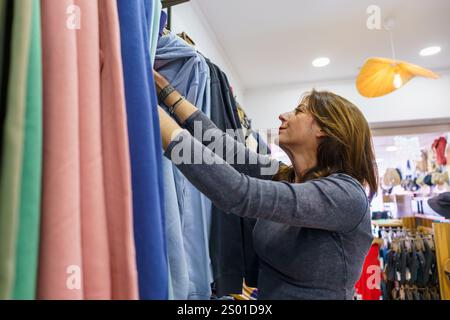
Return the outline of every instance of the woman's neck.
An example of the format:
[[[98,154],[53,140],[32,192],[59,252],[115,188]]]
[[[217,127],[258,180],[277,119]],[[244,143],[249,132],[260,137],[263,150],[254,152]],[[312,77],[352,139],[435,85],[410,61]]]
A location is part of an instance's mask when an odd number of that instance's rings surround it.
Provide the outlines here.
[[[291,159],[292,164],[295,172],[295,183],[301,183],[304,176],[310,169],[314,168],[317,164],[317,159],[316,155],[311,152],[304,152],[302,153],[298,153],[294,155]]]

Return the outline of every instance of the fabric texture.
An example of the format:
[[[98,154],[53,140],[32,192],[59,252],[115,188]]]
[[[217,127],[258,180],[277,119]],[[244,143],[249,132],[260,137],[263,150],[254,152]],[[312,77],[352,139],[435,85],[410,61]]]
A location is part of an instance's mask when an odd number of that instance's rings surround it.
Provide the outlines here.
[[[11,35],[13,11],[13,2],[10,0],[6,0],[0,2],[0,166],[2,160],[3,128],[6,109],[7,89],[10,65],[11,43]]]
[[[50,0],[41,0],[42,26],[43,66],[43,119],[44,123],[43,138],[43,179],[40,254],[37,299],[83,299],[81,227],[80,188],[79,107],[78,88],[78,66],[76,29],[66,27],[68,16],[64,14],[75,2],[71,0],[54,1]]]
[[[230,294],[239,294],[242,290],[242,285],[244,278],[247,284],[252,287],[257,287],[258,267],[258,261],[254,249],[251,245],[253,226],[257,221],[226,214],[213,205],[211,221],[210,254],[212,262],[216,296],[222,296]],[[210,68],[211,84],[211,120],[220,130],[233,129],[241,129],[236,103],[227,78],[224,72],[217,66],[207,59],[205,59]],[[237,139],[243,143],[243,137],[238,136]]]
[[[193,137],[187,130],[182,130],[169,145],[164,155],[171,159],[185,176],[221,210],[243,217],[258,218],[253,235],[255,249],[260,259],[260,267],[258,281],[259,299],[352,299],[355,285],[361,273],[364,260],[373,240],[370,218],[369,203],[363,187],[354,179],[344,174],[337,174],[299,184],[285,182],[269,181],[277,169],[278,162],[267,156],[255,154],[242,144],[226,134],[222,133],[224,143],[234,144],[235,156],[244,155],[245,163],[255,163],[247,165],[230,165]],[[220,132],[209,119],[198,111],[187,120],[201,122],[204,130],[214,130]],[[202,159],[210,159],[209,164],[193,164],[194,150],[201,150]],[[184,156],[180,162],[176,155]],[[271,174],[266,173],[267,165]]]
[[[78,93],[80,169],[80,190],[82,265],[84,299],[111,299],[111,283],[105,198],[103,178],[103,164],[101,126],[100,68],[99,29],[99,22],[98,1],[84,0],[74,0],[74,4],[78,6],[82,15],[81,26],[77,33]]]
[[[161,11],[160,18],[159,32],[159,36],[160,38],[163,34],[165,26],[166,28],[167,20],[167,13],[165,11]]]
[[[211,295],[211,284],[212,280],[211,265],[209,254],[209,237],[211,204],[179,171],[175,166],[171,174],[169,169],[165,168],[165,184],[175,184],[170,194],[165,194],[169,201],[178,203],[178,207],[170,206],[166,207],[166,221],[172,226],[179,225],[183,230],[167,229],[168,247],[175,299],[209,299]],[[208,114],[210,110],[210,80],[209,69],[204,58],[180,38],[171,33],[159,39],[154,68],[165,77],[182,95],[186,96],[189,101]],[[186,275],[189,280],[189,285],[186,289],[185,283]],[[162,164],[172,166],[170,162]]]
[[[124,85],[122,64],[119,20],[116,1],[99,0],[100,34],[101,106],[101,125],[103,152],[103,170],[108,230],[111,277],[111,298],[121,300],[125,299],[130,300],[138,299],[138,285],[135,247],[133,233],[133,216],[132,205],[131,172],[128,137]]]
[[[28,61],[27,82],[26,86],[27,92],[26,99],[24,148],[23,153],[20,199],[18,235],[16,253],[16,263],[13,299],[27,300],[36,299],[36,288],[39,246],[40,215],[41,207],[42,141],[42,60],[41,35],[40,6],[39,0],[32,0],[32,31]]]
[[[188,299],[190,286],[188,265],[183,235],[183,223],[179,204],[177,196],[177,191],[175,183],[174,170],[172,163],[167,159],[163,159],[164,192],[165,198],[166,235],[168,258],[170,287],[172,291],[173,295],[170,299],[179,300],[184,300]]]
[[[157,46],[158,46],[159,34],[160,22],[162,9],[162,5],[161,0],[154,0],[153,3],[154,7],[152,21],[151,30],[150,51],[150,55],[152,63],[154,62],[156,54]]]
[[[27,90],[27,77],[30,47],[32,16],[32,0],[27,0],[18,2],[14,2],[11,53],[11,62],[8,79],[6,110],[3,135],[3,148],[0,172],[0,299],[10,299],[13,293],[14,287],[16,256],[16,247],[18,232],[23,157]]]
[[[157,109],[157,102],[149,51],[150,45],[150,38],[149,29],[152,22],[152,2],[144,0],[117,0],[118,7],[121,37],[121,42],[129,140],[132,180],[134,230],[139,288],[139,298],[144,299],[168,299],[168,271],[164,219],[164,204],[162,170],[162,146]]]

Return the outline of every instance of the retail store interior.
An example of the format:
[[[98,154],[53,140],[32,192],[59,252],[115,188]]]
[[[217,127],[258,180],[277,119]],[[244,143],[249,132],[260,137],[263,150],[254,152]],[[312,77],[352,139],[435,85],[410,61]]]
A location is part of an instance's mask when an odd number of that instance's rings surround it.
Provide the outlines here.
[[[0,300],[315,300],[450,300],[450,0],[0,0]],[[210,147],[203,136],[194,135],[198,123],[232,145],[232,150]],[[200,150],[200,163],[176,162],[173,156],[183,139],[188,139],[187,158]],[[253,163],[219,163],[228,155],[257,160]],[[279,166],[276,172],[262,174],[268,163]],[[220,162],[206,164],[205,155]],[[238,133],[230,139],[228,130]]]

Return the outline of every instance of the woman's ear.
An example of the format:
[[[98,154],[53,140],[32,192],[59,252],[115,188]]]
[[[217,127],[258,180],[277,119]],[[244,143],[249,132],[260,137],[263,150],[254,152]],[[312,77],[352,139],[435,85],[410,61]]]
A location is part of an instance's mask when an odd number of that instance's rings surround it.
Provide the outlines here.
[[[322,138],[326,136],[326,134],[323,130],[319,128],[319,129],[316,134],[317,139],[318,138]]]

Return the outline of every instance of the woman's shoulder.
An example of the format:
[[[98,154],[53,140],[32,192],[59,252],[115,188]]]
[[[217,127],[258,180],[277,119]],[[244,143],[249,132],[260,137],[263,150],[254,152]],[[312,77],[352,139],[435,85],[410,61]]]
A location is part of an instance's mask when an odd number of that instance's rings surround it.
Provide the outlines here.
[[[347,174],[341,173],[335,173],[328,176],[315,179],[310,181],[320,181],[327,184],[334,186],[337,190],[344,191],[347,196],[347,200],[351,200],[356,201],[362,203],[366,206],[368,206],[370,201],[369,201],[366,190],[363,186],[358,180],[351,176]],[[338,193],[342,195],[342,192],[338,192]]]

